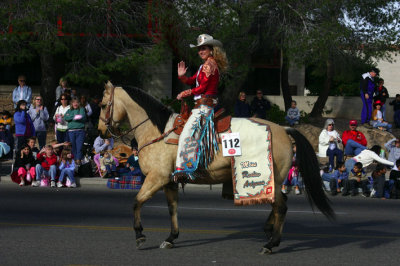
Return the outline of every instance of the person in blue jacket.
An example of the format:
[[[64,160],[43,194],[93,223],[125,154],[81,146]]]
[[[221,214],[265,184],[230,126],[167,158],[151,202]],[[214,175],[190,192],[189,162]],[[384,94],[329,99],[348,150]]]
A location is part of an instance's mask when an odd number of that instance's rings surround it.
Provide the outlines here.
[[[30,116],[33,122],[35,129],[35,136],[37,137],[39,145],[39,149],[41,150],[46,144],[46,139],[47,133],[46,122],[47,122],[49,118],[49,114],[47,109],[43,104],[43,98],[40,96],[36,96],[35,99],[35,103],[29,108],[28,113]]]
[[[35,129],[32,121],[30,116],[28,115],[27,108],[27,103],[25,100],[21,100],[17,102],[17,106],[15,110],[14,116],[15,128],[15,134],[17,141],[17,150],[20,150],[22,147],[26,142],[27,138],[31,137],[35,135]]]

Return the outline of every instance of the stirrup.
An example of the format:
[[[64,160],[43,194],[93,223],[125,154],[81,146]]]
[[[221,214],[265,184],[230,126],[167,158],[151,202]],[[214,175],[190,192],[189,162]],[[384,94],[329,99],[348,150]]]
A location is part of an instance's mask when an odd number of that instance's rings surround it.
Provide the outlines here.
[[[184,183],[182,184],[188,183],[188,182],[190,179],[188,175],[187,173],[186,175],[186,173],[182,171],[183,172],[178,172],[172,173],[171,177],[171,181],[175,183]]]

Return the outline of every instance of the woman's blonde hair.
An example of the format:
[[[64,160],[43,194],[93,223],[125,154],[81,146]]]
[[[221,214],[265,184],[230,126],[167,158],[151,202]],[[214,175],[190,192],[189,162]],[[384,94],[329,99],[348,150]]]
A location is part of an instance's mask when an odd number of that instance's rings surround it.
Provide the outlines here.
[[[220,72],[222,72],[222,73],[227,71],[229,65],[228,62],[225,51],[220,47],[216,46],[213,46],[212,53],[212,55],[215,60],[216,61]]]
[[[240,92],[239,93],[238,98],[240,101],[241,96],[244,95],[246,96],[246,93],[242,91]]]
[[[68,83],[66,79],[62,77],[61,79],[60,77],[59,84],[61,87],[62,85],[63,84],[61,83],[66,82],[66,86],[68,86]]]
[[[35,108],[37,107],[36,100],[37,97],[40,97],[41,99],[41,103],[44,107],[43,99],[44,98],[40,96],[42,95],[38,95],[34,97],[33,97],[31,105]]]
[[[78,104],[78,107],[75,109],[80,109],[81,107],[80,99],[77,97],[73,97],[71,100],[70,105],[70,109],[74,109],[72,104],[75,100]]]

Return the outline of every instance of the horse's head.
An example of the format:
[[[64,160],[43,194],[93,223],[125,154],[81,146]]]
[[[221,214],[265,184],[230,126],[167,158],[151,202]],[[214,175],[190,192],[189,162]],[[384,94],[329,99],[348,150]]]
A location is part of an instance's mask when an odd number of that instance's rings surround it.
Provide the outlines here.
[[[102,138],[107,138],[111,137],[110,130],[114,132],[117,131],[121,121],[125,118],[126,112],[124,108],[120,98],[118,96],[117,88],[114,87],[112,83],[109,81],[105,85],[105,89],[103,93],[103,98],[101,104],[101,109],[99,122],[98,129]]]

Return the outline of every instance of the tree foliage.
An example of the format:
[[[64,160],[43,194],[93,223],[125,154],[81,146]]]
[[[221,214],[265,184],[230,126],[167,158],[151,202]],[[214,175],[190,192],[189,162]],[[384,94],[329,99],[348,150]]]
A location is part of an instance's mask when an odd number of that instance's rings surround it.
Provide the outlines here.
[[[154,44],[147,34],[147,22],[146,1],[112,0],[98,0],[82,1],[60,0],[47,1],[35,0],[15,0],[0,2],[0,30],[3,34],[4,41],[0,43],[1,59],[1,64],[8,65],[27,61],[33,58],[40,58],[42,69],[42,94],[50,96],[45,98],[47,105],[54,103],[54,87],[59,82],[54,71],[58,64],[62,64],[63,73],[74,83],[80,86],[100,85],[106,80],[111,78],[114,73],[127,76],[133,73],[140,73],[144,63],[160,57],[160,49],[154,49]],[[63,59],[57,61],[56,57]]]
[[[372,63],[372,56],[390,58],[389,52],[394,50],[394,44],[398,42],[398,20],[400,7],[393,1],[326,0],[312,1],[298,1],[287,0],[279,2],[282,10],[283,20],[279,27],[282,37],[282,47],[291,63],[313,66],[320,71],[324,71],[323,87],[311,113],[312,116],[320,116],[330,93],[335,77],[345,77],[345,72],[350,68],[354,68],[360,64],[360,60],[368,64]]]

